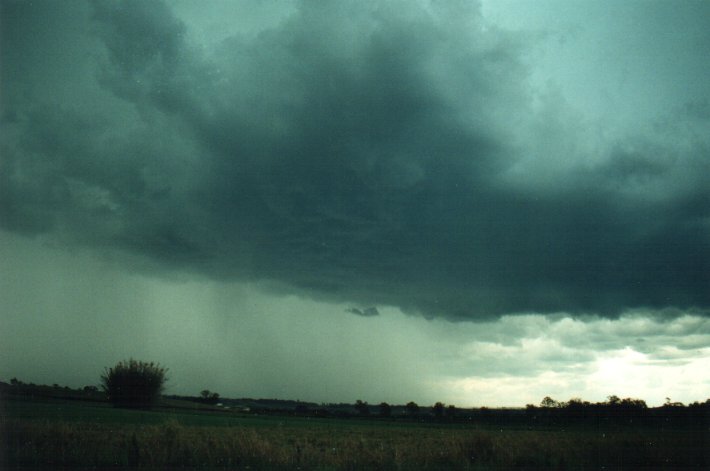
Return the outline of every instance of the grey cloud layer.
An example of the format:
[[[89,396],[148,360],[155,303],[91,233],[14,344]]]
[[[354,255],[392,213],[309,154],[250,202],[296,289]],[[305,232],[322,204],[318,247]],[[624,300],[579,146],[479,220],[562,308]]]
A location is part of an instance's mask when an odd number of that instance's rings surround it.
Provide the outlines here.
[[[341,2],[330,4],[303,1],[283,23],[254,35],[233,36],[211,51],[190,43],[186,25],[173,15],[168,3],[136,2],[70,3],[89,33],[64,32],[79,38],[67,57],[92,73],[70,83],[68,71],[48,86],[38,49],[53,31],[42,31],[47,11],[21,2],[3,2],[3,43],[22,52],[3,57],[3,110],[0,179],[0,221],[6,230],[57,234],[67,240],[144,255],[165,265],[215,276],[265,280],[312,295],[365,305],[394,305],[431,316],[468,319],[525,311],[599,312],[612,315],[636,306],[710,308],[710,150],[708,100],[679,105],[675,116],[620,142],[596,142],[593,159],[570,143],[587,137],[585,130],[562,120],[554,110],[564,108],[551,98],[546,112],[535,111],[524,61],[523,37],[486,27],[476,8],[446,2],[427,4]],[[93,93],[90,106],[69,91],[79,80]],[[4,23],[18,20],[40,30],[40,39],[30,40],[26,31]],[[32,77],[15,76],[30,69]]]

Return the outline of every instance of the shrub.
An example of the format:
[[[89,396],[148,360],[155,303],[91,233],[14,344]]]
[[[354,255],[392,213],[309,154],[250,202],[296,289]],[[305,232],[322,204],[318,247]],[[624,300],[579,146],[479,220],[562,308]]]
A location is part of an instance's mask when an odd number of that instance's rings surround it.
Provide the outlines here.
[[[155,403],[162,393],[166,379],[167,369],[155,363],[138,361],[131,359],[127,361],[121,361],[112,368],[105,368],[105,372],[101,377],[101,385],[109,400],[119,407],[142,408],[148,408]]]

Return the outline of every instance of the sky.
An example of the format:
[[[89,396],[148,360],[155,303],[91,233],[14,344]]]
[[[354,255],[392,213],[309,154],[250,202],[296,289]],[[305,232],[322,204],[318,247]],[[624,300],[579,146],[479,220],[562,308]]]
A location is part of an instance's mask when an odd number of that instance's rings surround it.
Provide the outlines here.
[[[170,370],[166,393],[196,395],[205,388],[227,397],[261,397],[323,402],[446,403],[464,407],[537,405],[544,396],[602,401],[609,395],[642,398],[650,405],[710,398],[710,80],[710,3],[703,1],[494,1],[490,0],[330,1],[297,0],[51,1],[0,0],[0,379],[75,386],[97,384],[104,368],[128,358],[159,362]]]

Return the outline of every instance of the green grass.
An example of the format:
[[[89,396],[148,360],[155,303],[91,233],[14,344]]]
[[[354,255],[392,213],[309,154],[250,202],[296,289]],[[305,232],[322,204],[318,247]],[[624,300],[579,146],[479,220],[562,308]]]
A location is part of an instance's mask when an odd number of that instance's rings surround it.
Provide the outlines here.
[[[190,426],[230,426],[277,427],[287,425],[293,427],[372,427],[397,429],[402,428],[464,428],[471,429],[471,425],[459,424],[446,424],[409,422],[354,418],[343,419],[269,415],[255,415],[211,408],[193,408],[191,403],[179,401],[165,401],[165,406],[152,410],[140,410],[116,408],[106,402],[88,402],[72,400],[50,399],[32,399],[18,398],[5,401],[4,405],[6,418],[48,421],[53,422],[87,422],[101,424],[129,424],[142,425],[159,424],[169,421],[175,421],[181,425]]]
[[[5,416],[10,419],[42,420],[52,422],[86,422],[100,424],[159,424],[171,419],[176,420],[185,425],[199,425],[230,426],[235,424],[236,415],[222,412],[202,411],[188,411],[177,408],[162,408],[155,410],[140,410],[116,408],[107,403],[93,403],[70,400],[66,401],[48,399],[46,400],[9,400],[5,402]]]
[[[488,469],[646,469],[706,469],[710,463],[706,432],[695,430],[664,430],[620,429],[614,430],[489,428],[446,424],[424,424],[370,420],[349,420],[240,415],[235,413],[174,409],[144,411],[116,409],[104,404],[73,401],[37,401],[5,400],[2,424],[8,466],[54,467],[170,467],[245,469],[304,469],[327,470],[381,469],[404,470]]]

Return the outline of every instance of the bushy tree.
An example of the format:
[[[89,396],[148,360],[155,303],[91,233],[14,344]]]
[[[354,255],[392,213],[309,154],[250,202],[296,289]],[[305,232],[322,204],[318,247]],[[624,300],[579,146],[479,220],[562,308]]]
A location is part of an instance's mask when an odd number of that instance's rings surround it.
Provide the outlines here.
[[[154,362],[144,362],[131,359],[127,361],[121,361],[111,368],[106,368],[101,378],[101,385],[108,398],[116,407],[148,408],[156,402],[163,390],[166,379],[167,369]]]
[[[219,401],[220,397],[221,396],[217,393],[206,389],[201,391],[200,395],[201,397],[200,398],[203,403],[210,404],[217,404]]]
[[[360,415],[364,416],[369,415],[370,412],[368,403],[361,400],[357,400],[355,404],[355,409],[357,410]]]
[[[419,406],[415,402],[411,401],[405,405],[408,414],[412,416],[418,415],[419,411]]]
[[[546,396],[541,402],[540,407],[547,408],[558,408],[562,405],[557,401],[548,396]]]

